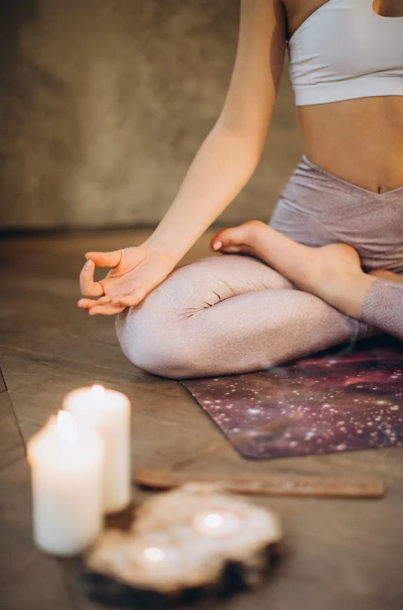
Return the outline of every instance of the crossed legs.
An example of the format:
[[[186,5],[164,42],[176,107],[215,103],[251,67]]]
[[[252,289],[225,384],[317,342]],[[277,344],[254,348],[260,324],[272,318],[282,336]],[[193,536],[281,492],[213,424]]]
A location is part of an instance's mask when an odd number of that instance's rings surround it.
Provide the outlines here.
[[[368,334],[368,325],[342,313],[317,296],[300,290],[288,279],[258,259],[246,254],[229,254],[221,256],[208,257],[175,269],[166,280],[155,289],[136,308],[129,308],[119,315],[116,323],[118,337],[125,355],[136,366],[151,373],[178,379],[250,372],[264,369],[301,356],[314,353],[331,346],[360,339]]]
[[[403,340],[403,276],[383,270],[366,273],[362,270],[359,255],[354,248],[346,244],[334,243],[320,247],[310,247],[297,243],[273,228],[258,221],[250,221],[237,227],[220,231],[212,240],[212,247],[217,249],[217,242],[221,245],[221,249],[227,252],[241,251],[250,253],[273,267],[303,290],[315,295],[345,314],[361,320]]]

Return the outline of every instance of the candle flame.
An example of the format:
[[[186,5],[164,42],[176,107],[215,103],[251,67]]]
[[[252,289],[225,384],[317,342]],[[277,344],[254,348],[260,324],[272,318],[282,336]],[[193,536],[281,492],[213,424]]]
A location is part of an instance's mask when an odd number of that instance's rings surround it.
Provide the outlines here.
[[[105,390],[103,386],[101,385],[93,385],[90,391],[90,399],[92,404],[95,405],[99,404],[103,404],[105,400]]]
[[[224,517],[221,515],[217,513],[209,513],[211,514],[207,514],[204,518],[204,523],[207,528],[215,530],[221,527],[224,521]]]
[[[57,418],[57,433],[60,438],[67,442],[72,444],[77,443],[78,438],[77,429],[77,425],[75,420],[73,416],[68,412],[64,410],[59,410]]]
[[[214,537],[229,536],[236,532],[242,526],[242,519],[240,515],[228,509],[226,509],[213,511],[209,512],[208,511],[197,514],[193,520],[193,525],[199,533]]]
[[[165,558],[165,554],[163,550],[159,548],[155,547],[148,547],[143,550],[143,555],[146,560],[151,563],[156,563],[161,561]]]

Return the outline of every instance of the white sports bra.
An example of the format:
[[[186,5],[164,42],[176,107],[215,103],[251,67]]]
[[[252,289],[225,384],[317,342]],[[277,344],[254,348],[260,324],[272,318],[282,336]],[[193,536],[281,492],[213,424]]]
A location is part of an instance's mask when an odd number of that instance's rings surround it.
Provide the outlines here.
[[[320,104],[350,99],[377,96],[403,96],[403,17],[387,17],[378,15],[373,8],[374,0],[329,0],[304,21],[288,41],[289,69],[297,106],[301,105]]]

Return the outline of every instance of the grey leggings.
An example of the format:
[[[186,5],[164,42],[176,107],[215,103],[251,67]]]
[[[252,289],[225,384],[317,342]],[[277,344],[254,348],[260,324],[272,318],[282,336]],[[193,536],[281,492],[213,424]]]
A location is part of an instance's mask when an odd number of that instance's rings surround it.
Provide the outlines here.
[[[179,379],[240,373],[262,370],[283,362],[339,344],[354,341],[384,331],[403,340],[403,284],[379,279],[373,285],[365,299],[360,320],[354,319],[338,311],[314,295],[303,292],[269,266],[250,256],[235,254],[225,254],[204,258],[176,269],[135,308],[127,308],[116,320],[117,334],[125,355],[132,363],[148,372],[167,377]],[[303,156],[282,193],[269,224],[296,241],[311,246],[340,242],[352,245],[359,253],[364,271],[379,268],[403,274],[403,187],[377,194],[352,184],[326,171]]]

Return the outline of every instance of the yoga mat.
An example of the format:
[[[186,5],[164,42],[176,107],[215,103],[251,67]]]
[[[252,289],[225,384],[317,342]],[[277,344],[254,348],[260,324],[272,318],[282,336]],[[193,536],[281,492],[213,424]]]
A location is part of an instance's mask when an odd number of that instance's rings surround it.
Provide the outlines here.
[[[403,442],[403,345],[391,338],[384,336],[360,342],[353,347],[338,348],[263,371],[245,374],[184,380],[180,381],[243,457],[255,459],[267,459],[401,446]]]

